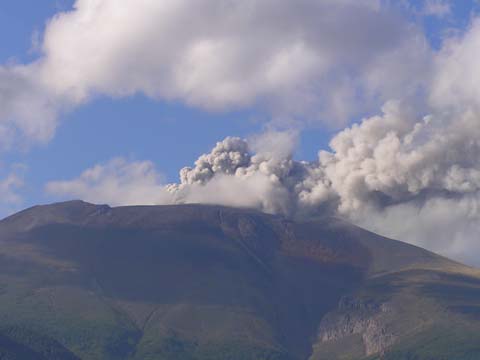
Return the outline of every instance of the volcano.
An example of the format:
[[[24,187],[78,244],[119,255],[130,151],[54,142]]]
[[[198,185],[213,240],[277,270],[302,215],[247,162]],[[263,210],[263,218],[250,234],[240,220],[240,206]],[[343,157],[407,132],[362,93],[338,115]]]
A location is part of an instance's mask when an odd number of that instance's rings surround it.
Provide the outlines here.
[[[246,209],[199,205],[109,207],[76,201],[31,207],[2,220],[0,226],[0,359],[140,359],[144,360],[173,359],[233,359],[310,360],[325,359],[480,359],[480,271],[411,245],[379,236],[334,217],[324,217],[299,221]]]

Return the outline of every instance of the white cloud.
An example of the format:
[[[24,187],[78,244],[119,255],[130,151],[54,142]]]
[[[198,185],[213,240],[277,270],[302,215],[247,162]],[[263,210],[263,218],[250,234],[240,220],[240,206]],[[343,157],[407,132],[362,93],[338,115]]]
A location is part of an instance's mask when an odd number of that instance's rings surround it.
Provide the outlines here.
[[[373,231],[393,238],[405,240],[457,260],[478,266],[480,262],[478,257],[480,253],[480,242],[477,237],[480,230],[480,193],[477,192],[460,197],[432,197],[421,203],[416,199],[384,208],[379,209],[371,208],[365,211],[357,212],[353,218],[356,223]]]
[[[445,111],[462,111],[473,108],[476,112],[480,110],[480,71],[476,60],[480,55],[480,18],[474,18],[468,30],[463,35],[451,37],[447,39],[441,51],[435,59],[436,73],[431,89],[431,102],[435,107]]]
[[[333,191],[338,213],[358,224],[381,234],[413,243],[450,257],[478,265],[478,254],[480,243],[475,235],[480,226],[479,200],[480,196],[480,149],[479,114],[469,111],[458,114],[454,117],[428,116],[420,120],[397,104],[386,106],[384,116],[371,118],[338,134],[331,142],[333,153],[320,152],[320,166],[323,170],[322,185],[328,180],[328,190]]]
[[[51,193],[84,198],[93,202],[104,202],[116,204],[149,203],[161,204],[180,203],[203,203],[255,208],[262,211],[300,217],[332,213],[348,218],[355,223],[382,234],[416,244],[457,259],[478,263],[475,251],[480,250],[480,244],[475,235],[480,226],[480,132],[478,113],[466,112],[454,118],[431,115],[421,118],[409,107],[398,101],[385,104],[382,115],[369,118],[338,133],[331,141],[331,151],[320,151],[318,161],[302,162],[292,159],[296,141],[296,132],[268,132],[249,140],[230,137],[216,144],[210,153],[200,156],[193,167],[181,169],[179,184],[162,185],[150,162],[130,163],[116,160],[105,166],[97,166],[88,170],[77,179],[65,182],[53,182],[46,186]]]
[[[59,113],[102,95],[122,97],[138,93],[160,100],[178,100],[190,105],[209,110],[223,110],[260,105],[276,117],[291,117],[340,123],[360,109],[365,110],[391,97],[413,93],[423,84],[427,74],[430,52],[419,29],[378,0],[299,0],[294,3],[288,0],[237,1],[215,0],[188,1],[184,0],[122,0],[76,0],[73,10],[57,13],[48,23],[39,46],[41,57],[31,64],[12,64],[0,68],[0,123],[7,124],[34,141],[47,141],[54,133]]]
[[[228,138],[216,145],[212,152],[201,156],[192,168],[182,168],[180,183],[165,186],[151,162],[129,162],[119,159],[88,169],[75,180],[50,182],[46,188],[52,195],[80,197],[89,201],[122,204],[197,202],[254,207],[263,211],[300,216],[332,211],[386,235],[394,236],[461,259],[464,249],[480,249],[473,237],[480,224],[477,211],[480,188],[480,71],[476,61],[480,54],[480,20],[474,19],[464,34],[447,38],[438,53],[433,52],[419,29],[382,1],[368,0],[269,0],[259,1],[201,0],[193,2],[184,0],[77,0],[73,10],[57,14],[47,25],[41,45],[42,56],[32,64],[4,66],[0,68],[0,132],[11,134],[14,128],[26,137],[46,142],[54,133],[59,113],[102,95],[122,97],[140,93],[158,100],[175,100],[207,110],[225,110],[258,106],[271,112],[273,117],[286,117],[308,122],[323,119],[340,124],[353,115],[385,103],[382,113],[368,118],[339,132],[331,141],[331,151],[321,151],[317,162],[294,161],[295,134],[291,132],[269,132],[256,139]],[[424,14],[443,17],[451,11],[448,1],[425,1]]]
[[[60,197],[64,196],[78,198],[88,201],[99,203],[107,203],[113,205],[135,205],[142,204],[151,205],[161,203],[167,203],[170,196],[165,190],[161,182],[162,178],[160,174],[156,171],[154,165],[148,161],[139,161],[129,162],[122,158],[115,158],[105,164],[100,164],[86,170],[76,179],[68,181],[57,181],[49,182],[46,186],[46,191],[51,194]]]
[[[57,123],[57,116],[63,105],[58,97],[51,94],[44,84],[37,79],[39,67],[34,64],[29,66],[17,66],[13,65],[5,66],[0,66],[0,127],[2,130],[0,133],[0,140],[4,149],[10,147],[16,136],[23,137],[26,141],[45,142],[51,139],[55,131]]]

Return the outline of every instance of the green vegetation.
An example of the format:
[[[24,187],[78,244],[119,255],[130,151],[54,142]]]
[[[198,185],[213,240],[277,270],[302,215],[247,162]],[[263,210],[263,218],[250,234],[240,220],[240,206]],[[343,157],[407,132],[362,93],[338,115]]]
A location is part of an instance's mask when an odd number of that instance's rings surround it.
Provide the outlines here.
[[[27,359],[32,360],[77,360],[80,359],[60,344],[55,340],[38,333],[32,332],[30,329],[22,327],[8,327],[1,329],[0,342],[0,359],[5,360],[23,360]]]
[[[0,360],[306,360],[314,350],[311,360],[365,360],[365,337],[373,350],[385,345],[383,357],[373,356],[367,360],[480,360],[480,273],[417,248],[382,238],[331,218],[299,223],[251,211],[204,206],[103,208],[78,202],[31,209],[0,222]],[[317,335],[321,321],[329,318],[333,340],[324,343]]]
[[[219,344],[199,344],[195,342],[187,341],[180,338],[177,336],[173,335],[163,339],[155,346],[147,350],[141,351],[133,359],[152,360],[223,360],[227,359],[232,360],[250,360],[254,359],[263,360],[289,360],[294,359],[285,352],[280,350],[264,348],[245,343],[228,342]]]
[[[453,324],[435,325],[435,327],[406,338],[401,341],[389,350],[384,356],[380,357],[376,356],[368,358],[367,360],[453,360],[476,360],[480,358],[480,327],[473,328],[463,325],[465,324]]]

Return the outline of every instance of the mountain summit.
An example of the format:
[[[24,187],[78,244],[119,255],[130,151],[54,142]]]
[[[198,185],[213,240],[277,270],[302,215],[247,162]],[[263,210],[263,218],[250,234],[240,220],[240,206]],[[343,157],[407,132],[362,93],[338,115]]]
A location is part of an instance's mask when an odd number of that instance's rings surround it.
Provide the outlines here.
[[[30,208],[0,221],[0,359],[116,359],[192,359],[279,359],[283,360],[326,359],[480,359],[480,272],[417,247],[381,237],[336,218],[321,218],[301,222],[244,209],[199,205],[109,207],[76,201]]]

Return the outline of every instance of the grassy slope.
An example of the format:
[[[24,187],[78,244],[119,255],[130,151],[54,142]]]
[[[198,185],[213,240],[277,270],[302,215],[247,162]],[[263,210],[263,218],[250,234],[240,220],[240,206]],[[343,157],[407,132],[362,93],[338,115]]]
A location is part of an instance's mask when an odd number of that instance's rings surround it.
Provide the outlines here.
[[[442,322],[437,322],[434,326],[405,337],[402,341],[397,344],[381,357],[377,356],[368,357],[366,360],[449,360],[453,359],[458,360],[474,360],[479,359],[480,353],[480,327],[465,323],[458,320],[450,323]]]
[[[420,281],[416,289],[419,297],[426,298],[437,303],[437,310],[429,314],[431,318],[431,325],[414,331],[407,335],[386,354],[383,358],[387,360],[447,360],[451,359],[460,360],[472,360],[480,358],[480,281],[478,277],[455,273],[436,273],[434,279],[428,281]]]
[[[442,359],[441,355],[464,351],[465,359],[478,352],[480,291],[476,273],[417,248],[386,240],[355,228],[324,220],[298,224],[252,212],[212,207],[139,207],[112,209],[76,203],[24,212],[0,224],[0,322],[5,327],[25,329],[25,336],[10,340],[19,345],[18,351],[63,352],[66,348],[80,358],[89,360],[232,359],[294,360],[307,358],[319,323],[325,313],[334,308],[343,294],[354,294],[360,298],[395,304],[398,309],[394,317],[384,319],[400,339],[387,355],[392,359]],[[360,359],[363,355],[362,337],[352,336],[334,344],[321,344],[324,359]],[[360,279],[358,269],[370,270],[370,279],[359,289]],[[69,360],[70,353],[65,353],[58,360]],[[19,228],[28,230],[17,234]]]
[[[3,325],[0,329],[0,359],[5,360],[80,360],[71,352],[54,339],[43,334],[35,332],[28,328],[19,326],[12,327]]]
[[[361,290],[356,293],[356,297],[365,301],[374,301],[389,305],[390,313],[377,315],[375,320],[397,337],[394,345],[386,350],[385,354],[365,357],[365,360],[471,360],[480,358],[480,279],[473,270],[458,266],[453,268],[455,272],[416,268],[372,277]],[[365,350],[362,340],[362,334],[357,334],[340,340],[317,344],[315,354],[311,358],[317,360],[334,358],[349,360],[363,359]]]
[[[284,250],[275,228],[261,214],[233,211],[220,214],[216,208],[179,208],[180,213],[175,215],[163,208],[147,208],[146,215],[138,216],[145,209],[127,208],[115,210],[107,216],[98,215],[95,207],[67,209],[63,207],[58,215],[59,209],[33,209],[41,215],[25,212],[7,220],[0,229],[0,257],[0,320],[2,324],[23,327],[54,339],[83,359],[157,359],[160,355],[170,359],[176,351],[181,358],[209,359],[215,356],[242,359],[260,358],[275,359],[305,358],[309,351],[309,339],[322,315],[336,303],[339,297],[358,277],[348,265],[327,264],[314,258],[325,256],[325,247],[309,243],[309,251],[291,254],[301,248],[288,245]],[[95,223],[87,226],[81,225],[86,219]],[[59,223],[49,224],[58,217]],[[29,231],[16,232],[18,228]]]

